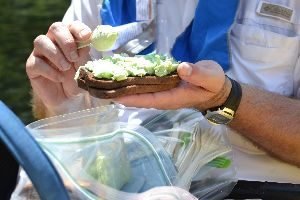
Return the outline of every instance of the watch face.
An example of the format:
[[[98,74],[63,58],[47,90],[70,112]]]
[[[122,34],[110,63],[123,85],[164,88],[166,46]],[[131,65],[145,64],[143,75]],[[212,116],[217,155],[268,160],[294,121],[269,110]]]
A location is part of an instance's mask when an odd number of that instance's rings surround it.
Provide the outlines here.
[[[207,117],[207,121],[208,120],[213,123],[218,124],[225,124],[229,123],[232,119],[233,118],[229,118],[218,113],[211,113],[211,115]]]

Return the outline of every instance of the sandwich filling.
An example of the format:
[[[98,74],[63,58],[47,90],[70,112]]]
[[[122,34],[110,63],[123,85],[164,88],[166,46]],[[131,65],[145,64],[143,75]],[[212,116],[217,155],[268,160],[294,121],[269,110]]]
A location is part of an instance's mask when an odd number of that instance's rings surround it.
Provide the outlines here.
[[[139,55],[132,57],[128,56],[119,54],[115,54],[115,55],[103,58],[98,60],[92,61],[87,62],[85,65],[80,67],[92,73],[96,79],[104,79],[118,81],[126,80],[129,77],[137,77],[152,76],[163,77],[171,74],[176,72],[179,62],[175,61],[174,59],[169,57],[156,54],[152,54],[144,55],[143,56]],[[79,76],[78,72],[75,78],[76,80]]]

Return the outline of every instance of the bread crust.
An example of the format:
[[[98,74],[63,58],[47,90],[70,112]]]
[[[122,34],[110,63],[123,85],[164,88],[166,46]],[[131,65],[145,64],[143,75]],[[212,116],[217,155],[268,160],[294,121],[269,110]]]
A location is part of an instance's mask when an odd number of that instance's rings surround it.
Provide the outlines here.
[[[147,93],[163,91],[171,89],[175,87],[179,84],[180,80],[179,76],[177,74],[173,74],[162,77],[153,76],[135,77],[129,77],[125,80],[121,81],[108,80],[95,78],[92,73],[86,70],[81,68],[79,72],[79,75],[77,79],[77,83],[79,87],[86,90],[93,96],[99,98],[106,99],[115,98],[128,95]]]

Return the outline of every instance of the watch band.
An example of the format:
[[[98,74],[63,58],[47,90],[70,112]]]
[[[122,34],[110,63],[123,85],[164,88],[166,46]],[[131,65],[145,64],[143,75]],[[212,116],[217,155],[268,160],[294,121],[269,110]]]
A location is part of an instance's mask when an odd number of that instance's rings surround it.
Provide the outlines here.
[[[228,98],[226,100],[223,105],[207,110],[205,116],[207,120],[213,124],[226,124],[230,123],[233,118],[240,103],[242,95],[242,89],[240,84],[236,81],[227,76],[226,76],[230,81],[232,85]]]
[[[227,99],[222,106],[220,106],[221,109],[225,108],[225,107],[230,109],[236,112],[240,103],[242,95],[242,89],[240,84],[236,81],[232,79],[226,75],[226,76],[231,82],[232,86],[231,90]]]

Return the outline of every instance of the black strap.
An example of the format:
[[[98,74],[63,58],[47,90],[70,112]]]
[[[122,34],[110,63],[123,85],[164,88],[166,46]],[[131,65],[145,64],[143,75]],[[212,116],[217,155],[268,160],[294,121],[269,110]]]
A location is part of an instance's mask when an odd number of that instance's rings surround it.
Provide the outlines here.
[[[275,200],[299,200],[300,198],[300,184],[283,183],[267,182],[253,181],[239,180],[235,186],[232,191],[225,199],[252,199]],[[190,192],[197,191],[194,195],[198,198],[202,198],[196,195],[198,189],[194,187],[198,185],[198,181],[196,181],[192,182],[192,183]]]
[[[230,81],[232,85],[232,87],[229,94],[227,99],[226,100],[223,104],[223,105],[217,107],[211,108],[210,107],[209,111],[215,111],[221,109],[222,111],[225,107],[230,109],[236,112],[240,103],[242,95],[242,90],[241,86],[238,82],[233,79],[232,79],[226,75],[226,79],[227,77]],[[206,111],[202,113],[204,115],[208,112]]]
[[[243,180],[239,180],[232,191],[225,199],[252,199],[275,200],[299,200],[300,198],[300,184],[283,183],[269,182],[249,181]],[[192,187],[193,189],[194,190],[189,192],[197,191],[197,188],[195,188],[198,182],[196,181],[192,183],[191,189]],[[204,199],[198,196],[197,196],[197,198]]]
[[[238,199],[254,199],[275,200],[299,200],[300,198],[300,184],[283,183],[269,182],[250,181],[240,180],[236,185],[231,193],[227,198]]]
[[[237,110],[241,100],[242,94],[242,89],[240,84],[236,81],[227,76],[226,76],[231,82],[232,86],[231,90],[227,99],[224,103],[221,108],[227,107],[228,108],[229,108],[235,112]]]

